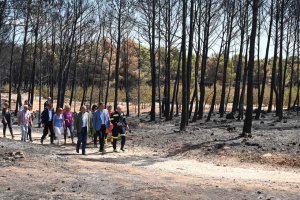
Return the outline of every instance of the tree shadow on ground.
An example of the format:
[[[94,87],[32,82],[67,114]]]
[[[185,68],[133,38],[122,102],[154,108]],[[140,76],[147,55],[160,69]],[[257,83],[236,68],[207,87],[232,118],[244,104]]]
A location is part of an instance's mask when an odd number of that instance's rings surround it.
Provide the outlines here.
[[[92,157],[94,158],[88,157],[84,157],[80,158],[81,160],[89,162],[107,163],[116,164],[130,164],[134,166],[138,166],[143,167],[152,165],[158,162],[164,162],[168,160],[166,158],[158,157],[140,156],[133,155],[127,156],[124,155],[124,157],[97,157],[99,158]]]
[[[211,147],[213,146],[217,148],[218,149],[220,149],[225,146],[226,142],[234,141],[243,138],[240,136],[239,136],[225,140],[220,140],[208,141],[198,144],[191,144],[187,143],[182,146],[182,148],[174,150],[173,152],[169,152],[168,155],[168,157],[170,157],[185,153],[189,151],[199,149],[203,147]]]

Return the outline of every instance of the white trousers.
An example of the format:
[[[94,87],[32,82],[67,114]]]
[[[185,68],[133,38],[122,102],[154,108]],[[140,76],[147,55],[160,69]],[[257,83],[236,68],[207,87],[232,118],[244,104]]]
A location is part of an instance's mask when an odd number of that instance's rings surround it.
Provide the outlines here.
[[[63,127],[58,127],[54,126],[54,131],[57,138],[58,143],[60,146],[61,142],[61,139],[63,131]]]

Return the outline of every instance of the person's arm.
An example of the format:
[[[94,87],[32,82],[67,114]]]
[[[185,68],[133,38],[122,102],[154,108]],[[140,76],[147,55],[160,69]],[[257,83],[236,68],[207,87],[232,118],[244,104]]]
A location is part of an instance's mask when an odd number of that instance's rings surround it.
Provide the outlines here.
[[[54,128],[55,120],[56,115],[53,115],[52,120],[52,124]]]
[[[75,116],[74,114],[74,132],[77,132],[77,128],[79,128],[77,126],[78,114]]]
[[[97,115],[97,111],[93,113],[92,121],[92,125],[94,132],[96,132],[96,128],[94,127],[96,127]]]
[[[63,128],[65,128],[65,119],[63,114],[62,113],[62,118],[63,118],[62,122],[63,124]]]
[[[109,129],[110,127],[110,117],[108,112],[106,109],[106,119],[107,117],[106,124],[106,128]]]

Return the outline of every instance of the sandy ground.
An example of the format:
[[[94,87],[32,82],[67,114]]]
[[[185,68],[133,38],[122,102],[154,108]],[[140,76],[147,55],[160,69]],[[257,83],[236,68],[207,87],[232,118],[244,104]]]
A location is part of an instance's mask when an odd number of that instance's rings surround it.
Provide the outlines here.
[[[242,123],[229,120],[215,118],[215,121],[210,123],[198,122],[194,124],[183,133],[178,132],[178,118],[171,122],[159,123],[148,123],[145,115],[142,120],[134,117],[129,118],[132,130],[128,136],[127,149],[126,153],[112,153],[112,147],[107,145],[107,154],[102,155],[90,143],[86,156],[75,154],[75,147],[69,144],[60,146],[56,145],[49,145],[49,138],[43,146],[39,144],[41,129],[34,128],[34,143],[26,143],[0,138],[0,199],[173,199],[296,199],[300,199],[300,177],[299,152],[300,148],[299,129],[299,118],[293,115],[289,115],[286,122],[273,122],[270,116],[266,116],[262,120],[254,122],[253,138],[249,139],[238,138]],[[16,140],[20,138],[18,130],[15,126]]]

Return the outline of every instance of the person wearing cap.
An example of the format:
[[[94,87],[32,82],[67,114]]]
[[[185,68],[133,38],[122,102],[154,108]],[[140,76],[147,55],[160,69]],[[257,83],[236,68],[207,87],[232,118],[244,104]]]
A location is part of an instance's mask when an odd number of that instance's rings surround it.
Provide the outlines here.
[[[82,148],[82,155],[85,155],[86,153],[86,149],[88,130],[90,129],[91,123],[91,115],[87,110],[86,106],[82,106],[81,109],[80,113],[76,116],[74,126],[74,128],[77,133],[78,139],[76,147],[76,152],[79,153],[80,145]]]
[[[3,135],[4,139],[6,136],[6,132],[7,126],[9,130],[11,135],[12,139],[14,139],[14,136],[12,128],[12,117],[11,110],[9,108],[9,104],[10,103],[6,102],[4,103],[4,107],[2,111],[2,117],[3,131]]]
[[[48,131],[50,131],[50,141],[52,145],[54,141],[55,132],[54,134],[53,124],[53,120],[54,110],[51,102],[50,104],[48,104],[43,112],[42,111],[41,118],[41,123],[42,123],[44,127],[43,134],[41,138],[41,144],[43,144],[43,142],[47,135],[48,135]]]
[[[30,123],[31,118],[30,113],[28,110],[28,106],[26,105],[24,105],[23,108],[23,110],[18,113],[18,125],[20,126],[21,130],[21,141],[22,141],[26,142],[28,131],[28,127],[31,122]]]

